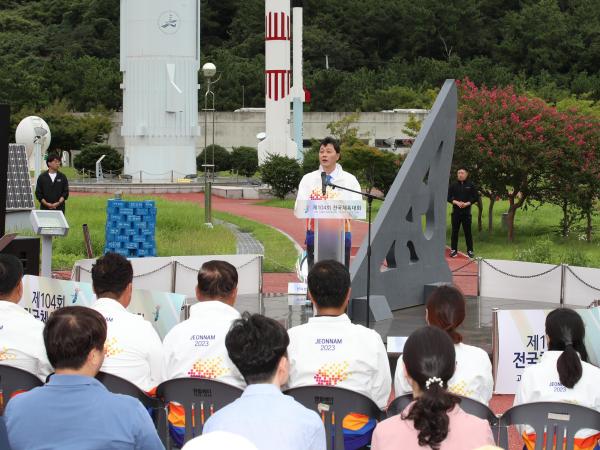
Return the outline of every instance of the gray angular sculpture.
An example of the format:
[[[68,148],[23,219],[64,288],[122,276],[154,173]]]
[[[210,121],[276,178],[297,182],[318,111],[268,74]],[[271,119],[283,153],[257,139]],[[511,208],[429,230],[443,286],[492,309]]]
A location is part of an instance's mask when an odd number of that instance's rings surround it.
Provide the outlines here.
[[[448,182],[455,141],[457,117],[457,92],[454,80],[446,80],[408,155],[392,185],[373,225],[372,242],[371,295],[384,295],[392,310],[423,304],[424,286],[431,283],[450,282],[452,277],[444,255],[446,238],[446,210]],[[366,296],[367,258],[367,243],[365,239],[351,265],[352,298]]]

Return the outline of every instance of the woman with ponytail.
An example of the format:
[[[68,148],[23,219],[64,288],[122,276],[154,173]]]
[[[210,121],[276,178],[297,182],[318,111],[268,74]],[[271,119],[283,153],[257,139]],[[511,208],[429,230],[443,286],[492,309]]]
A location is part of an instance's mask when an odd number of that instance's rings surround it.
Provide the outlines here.
[[[544,401],[574,403],[600,411],[600,369],[588,363],[587,351],[584,344],[585,326],[581,316],[571,309],[565,308],[559,308],[550,312],[546,318],[545,325],[547,350],[539,360],[537,364],[527,367],[523,373],[517,389],[514,405]],[[596,448],[600,435],[597,431],[587,430],[582,430],[576,434],[575,448],[584,450]],[[535,446],[535,434],[530,427],[522,427],[523,437],[527,448],[532,450]]]
[[[492,433],[488,422],[464,412],[459,406],[460,398],[447,391],[448,382],[454,374],[455,366],[455,348],[448,334],[437,327],[427,326],[413,332],[406,342],[402,357],[404,364],[405,376],[412,387],[414,400],[401,414],[380,422],[374,432],[371,446],[372,450],[421,450],[425,449],[446,450],[462,450],[476,448],[494,443]]]
[[[449,381],[448,386],[450,391],[456,394],[471,398],[487,405],[492,397],[493,383],[491,360],[488,355],[483,349],[463,343],[463,338],[458,329],[463,323],[466,313],[466,301],[461,291],[452,286],[441,286],[433,291],[426,303],[426,314],[425,318],[428,325],[434,326],[447,332],[455,346],[456,360],[456,369],[454,375]],[[396,370],[394,384],[396,397],[412,392],[411,388],[404,375],[404,368],[400,360]]]

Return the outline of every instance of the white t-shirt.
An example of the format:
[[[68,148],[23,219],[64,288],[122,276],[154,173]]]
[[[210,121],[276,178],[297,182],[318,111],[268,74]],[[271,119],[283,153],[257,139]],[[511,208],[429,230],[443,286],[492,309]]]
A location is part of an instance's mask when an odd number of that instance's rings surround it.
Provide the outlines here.
[[[46,377],[54,371],[48,360],[43,339],[44,322],[36,319],[19,305],[5,300],[0,300],[0,363],[27,371],[37,376],[45,382]]]
[[[150,323],[145,320],[142,316],[128,312],[122,305],[115,300],[108,298],[100,298],[91,306],[104,316],[107,322],[108,331],[105,346],[105,360],[100,370],[126,379],[145,391],[149,391],[164,380],[162,368],[163,361],[163,347],[159,336]]]
[[[56,171],[55,173],[48,172],[48,174],[50,177],[52,182],[54,182],[57,175]]]
[[[487,405],[492,397],[493,385],[492,367],[490,359],[487,353],[481,348],[460,343],[455,345],[456,359],[456,367],[454,375],[449,381],[449,391],[455,394],[470,398],[478,401]],[[394,380],[395,393],[396,397],[412,392],[412,388],[405,377],[402,357],[399,357]]]
[[[307,324],[294,327],[288,330],[290,341],[288,352],[290,363],[290,375],[287,388],[314,385],[335,386],[355,391],[369,397],[382,409],[387,405],[391,390],[391,374],[386,350],[380,335],[375,331],[361,325],[353,324],[346,314],[334,317],[326,316],[310,318]]]
[[[513,405],[542,401],[571,403],[587,407],[600,412],[600,369],[582,360],[582,377],[573,388],[567,388],[560,383],[557,367],[557,361],[563,351],[546,351],[535,365],[529,366],[525,369],[518,385]],[[575,436],[580,437],[590,436],[597,433],[590,430],[581,430]],[[533,428],[525,427],[526,433],[533,433]],[[525,430],[521,427],[521,431]]]
[[[202,301],[190,307],[190,318],[173,327],[165,337],[163,343],[166,380],[181,377],[197,377],[213,379],[233,385],[243,389],[246,385],[241,374],[229,358],[225,344],[225,337],[231,326],[232,322],[240,317],[239,312],[232,307],[220,301]]]

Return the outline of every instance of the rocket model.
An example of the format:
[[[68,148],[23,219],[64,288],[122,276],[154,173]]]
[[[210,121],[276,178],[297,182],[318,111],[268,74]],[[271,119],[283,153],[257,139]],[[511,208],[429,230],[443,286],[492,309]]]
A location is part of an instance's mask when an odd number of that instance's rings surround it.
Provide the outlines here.
[[[125,145],[125,173],[131,175],[134,181],[170,181],[196,172],[195,145],[198,134],[198,74],[200,58],[200,0],[121,0],[120,53],[120,68],[123,73],[123,125],[121,131]]]
[[[297,146],[291,138],[290,127],[290,107],[292,83],[290,66],[291,32],[290,0],[265,0],[265,99],[266,121],[266,138],[258,144],[259,163],[263,162],[269,154],[275,154],[297,158]]]

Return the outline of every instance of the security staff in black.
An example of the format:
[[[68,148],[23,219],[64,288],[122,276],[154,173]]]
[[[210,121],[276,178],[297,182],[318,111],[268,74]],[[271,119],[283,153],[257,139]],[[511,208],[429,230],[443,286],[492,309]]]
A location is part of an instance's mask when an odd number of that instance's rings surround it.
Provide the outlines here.
[[[458,235],[461,224],[464,231],[467,249],[467,253],[470,258],[474,257],[471,227],[472,218],[471,213],[471,204],[478,202],[479,196],[476,187],[472,182],[467,180],[468,172],[465,168],[460,168],[457,172],[457,181],[449,186],[447,201],[453,205],[453,209],[451,217],[452,230],[451,237],[451,248],[450,257],[457,257]]]
[[[37,180],[35,195],[39,202],[42,210],[60,210],[65,212],[65,203],[69,194],[69,189],[67,177],[62,172],[58,171],[61,161],[58,155],[48,155],[46,162],[48,170],[40,175]]]

